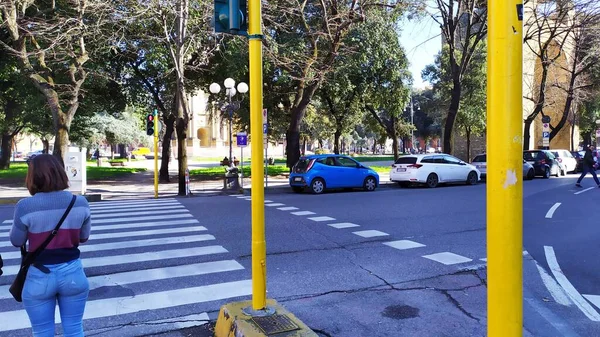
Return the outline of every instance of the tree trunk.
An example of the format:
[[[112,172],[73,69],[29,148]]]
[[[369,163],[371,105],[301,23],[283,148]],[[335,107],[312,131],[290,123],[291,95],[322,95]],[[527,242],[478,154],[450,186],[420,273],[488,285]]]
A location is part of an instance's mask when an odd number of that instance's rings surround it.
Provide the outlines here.
[[[453,134],[453,130],[460,103],[461,93],[461,84],[457,77],[453,82],[453,88],[451,92],[451,100],[445,124],[444,133],[443,148],[444,152],[449,154],[453,154],[452,142]]]
[[[320,82],[316,82],[298,92],[299,98],[292,108],[291,113],[292,116],[289,127],[286,133],[287,144],[286,151],[287,157],[286,162],[286,166],[291,169],[296,164],[300,157],[300,129],[301,123],[306,111],[307,107],[319,86],[320,86]]]
[[[341,131],[338,129],[337,128],[334,134],[334,152],[335,154],[339,154],[340,152],[340,143]]]
[[[168,114],[170,115],[164,117],[165,131],[162,143],[161,166],[159,172],[159,182],[170,182],[169,171],[169,161],[171,153],[171,139],[175,130],[174,126],[176,119],[173,114]]]
[[[466,130],[466,136],[467,154],[467,162],[470,162],[471,156],[471,131],[469,127],[467,127]]]
[[[2,139],[1,148],[2,154],[0,157],[0,170],[6,170],[10,168],[10,160],[12,153],[12,143],[14,136],[10,134],[6,133],[5,133],[3,134],[2,135]]]
[[[398,139],[397,135],[393,135],[395,136],[392,138],[393,144],[392,142],[393,149],[394,161],[396,161],[398,159],[399,155],[398,150],[399,146]]]
[[[66,125],[63,125],[56,130],[55,135],[55,141],[54,145],[53,154],[55,156],[64,164],[64,158],[68,150],[69,139],[68,136],[68,129]]]
[[[524,124],[524,129],[523,146],[523,150],[525,151],[530,149],[531,130],[531,126],[534,120],[534,119],[529,117],[525,119]]]
[[[571,151],[576,151],[575,142],[575,128],[577,121],[577,117],[576,112],[574,112],[573,119],[570,130],[571,136]]]
[[[41,139],[43,146],[43,150],[41,151],[45,154],[48,154],[49,152],[49,140],[46,138],[42,137]]]

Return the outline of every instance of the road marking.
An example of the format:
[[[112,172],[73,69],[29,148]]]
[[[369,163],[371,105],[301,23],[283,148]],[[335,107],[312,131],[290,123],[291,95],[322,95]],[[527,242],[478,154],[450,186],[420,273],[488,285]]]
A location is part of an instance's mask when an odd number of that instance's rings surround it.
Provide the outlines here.
[[[572,330],[567,322],[556,315],[550,310],[546,307],[545,303],[540,303],[538,299],[531,298],[529,297],[525,297],[524,300],[528,302],[543,318],[559,332],[560,336],[565,337],[581,337],[577,333]]]
[[[353,234],[366,238],[382,236],[386,236],[390,235],[388,234],[387,233],[375,230],[364,230],[366,231],[361,231],[353,232]]]
[[[331,217],[325,216],[322,216],[318,217],[312,217],[307,219],[317,222],[331,221],[335,221],[336,219]]]
[[[101,219],[97,219],[92,221],[93,225],[97,224],[106,223],[127,222],[138,221],[157,220],[161,220],[181,218],[193,218],[192,214],[188,213],[182,214],[173,214],[153,216],[139,217],[125,217],[117,218]]]
[[[264,205],[270,207],[285,206],[285,204],[281,203],[268,203]]]
[[[178,210],[171,210],[167,212],[160,210],[154,210],[134,212],[126,212],[107,214],[97,214],[92,211],[91,216],[93,221],[96,219],[126,216],[150,215],[155,215],[169,213],[169,214],[180,213],[190,213],[186,208]]]
[[[282,208],[278,208],[278,210],[285,211],[298,210],[298,208],[296,207],[280,207]]]
[[[92,225],[93,231],[92,236],[95,237],[95,235],[98,231],[120,229],[125,229],[132,228],[139,229],[147,227],[151,227],[166,226],[176,225],[197,224],[200,222],[195,219],[188,219],[186,220],[162,221],[137,223],[114,225],[104,225],[98,226]]]
[[[93,202],[89,203],[90,208],[101,207],[115,205],[141,205],[157,203],[161,203],[178,202],[175,198],[166,198],[164,199],[130,199],[114,201],[109,201]]]
[[[309,215],[313,215],[317,213],[315,213],[310,211],[299,211],[297,212],[292,212],[291,214],[299,216]]]
[[[268,200],[264,200],[264,203],[271,203],[274,201]]]
[[[5,220],[1,223],[6,224],[12,224],[13,222],[13,220],[11,219],[9,220]]]
[[[428,255],[422,256],[422,257],[441,263],[445,265],[451,265],[463,263],[472,261],[472,259],[463,256],[448,252],[441,252],[443,253],[439,253]]]
[[[102,287],[119,286],[144,282],[162,280],[180,277],[195,276],[222,272],[240,270],[245,268],[235,260],[223,260],[217,261],[159,268],[138,270],[111,274],[88,277],[90,290],[97,289]],[[9,289],[10,285],[4,285],[0,287],[0,299],[12,298]]]
[[[382,244],[401,250],[411,249],[414,248],[425,247],[426,245],[416,242],[408,240],[400,240],[396,241],[386,242]]]
[[[561,204],[562,203],[555,203],[547,212],[545,217],[548,219],[552,218],[554,213],[558,208]]]
[[[252,291],[252,284],[251,280],[239,281],[215,284],[204,286],[150,293],[125,297],[104,299],[89,301],[86,304],[86,308],[83,320],[128,314],[148,310],[152,310],[170,308],[178,306],[219,300],[223,299],[250,295]],[[0,331],[6,331],[29,328],[30,322],[24,309],[15,311],[2,312],[3,319],[3,323],[0,327]],[[57,323],[60,322],[60,316],[57,307],[56,311]]]
[[[101,210],[116,209],[129,209],[134,208],[138,209],[144,207],[164,207],[181,205],[179,202],[175,201],[170,201],[168,202],[137,204],[116,205],[102,206],[91,207],[89,208],[93,211],[92,212]]]
[[[343,223],[338,223],[328,224],[328,226],[339,229],[355,227],[359,227],[359,225],[347,222]]]
[[[92,252],[109,250],[138,248],[165,245],[198,242],[214,240],[216,239],[213,235],[204,234],[202,235],[195,235],[179,237],[173,237],[156,239],[132,240],[121,242],[114,242],[94,244],[92,241],[78,247],[81,252]],[[20,259],[21,255],[20,250],[16,252],[11,252],[3,253],[3,259]]]
[[[598,187],[590,187],[585,189],[574,193],[576,195],[580,194],[593,189]]]
[[[536,260],[533,260],[540,274],[542,280],[544,284],[550,293],[556,303],[566,306],[571,306],[572,304],[564,290],[561,287],[554,278],[553,278],[540,266]]]
[[[207,246],[205,247],[201,247],[181,249],[181,248],[159,251],[122,255],[87,258],[82,258],[82,262],[85,268],[110,266],[117,265],[126,265],[139,262],[162,261],[164,260],[209,255],[229,252],[221,246]],[[4,274],[0,278],[11,275],[16,275],[21,265],[5,265],[3,268]]]
[[[126,211],[132,210],[139,210],[140,208],[136,206],[137,207],[131,207],[128,209],[121,207],[118,209],[114,209],[118,207],[102,209],[96,209],[96,208],[91,211],[92,216],[98,214],[110,213]],[[172,204],[174,205],[164,206],[147,206],[150,210],[154,211],[161,210],[166,210],[185,209],[185,206],[184,206],[180,204]],[[144,213],[148,214],[148,212]]]
[[[600,321],[600,315],[596,311],[581,295],[574,287],[563,273],[557,261],[553,247],[549,246],[544,246],[545,253],[547,262],[550,269],[556,280],[571,299],[586,316],[591,320],[596,322]]]

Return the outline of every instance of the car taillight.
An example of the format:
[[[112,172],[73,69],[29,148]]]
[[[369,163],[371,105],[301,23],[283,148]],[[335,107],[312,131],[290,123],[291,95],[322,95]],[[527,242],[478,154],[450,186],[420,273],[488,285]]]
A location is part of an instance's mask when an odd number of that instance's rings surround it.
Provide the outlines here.
[[[543,165],[547,164],[546,163],[546,161],[547,160],[544,159],[540,160],[540,164]]]
[[[557,158],[558,162],[562,163],[562,158]]]
[[[305,171],[306,172],[310,171],[313,166],[314,166],[315,160],[316,159],[312,159],[309,163]]]
[[[407,166],[409,167],[407,168],[412,168],[417,169],[423,166],[424,165],[418,164],[412,164]]]

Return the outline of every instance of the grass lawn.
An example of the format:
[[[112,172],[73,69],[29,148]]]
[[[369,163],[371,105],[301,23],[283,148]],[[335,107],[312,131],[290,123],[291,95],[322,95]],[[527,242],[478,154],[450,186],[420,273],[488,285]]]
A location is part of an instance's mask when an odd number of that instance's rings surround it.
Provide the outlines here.
[[[223,178],[225,173],[225,168],[221,166],[220,167],[216,167],[196,169],[190,171],[190,176],[202,180],[215,180]],[[289,173],[289,169],[284,165],[276,165],[268,167],[268,176],[277,176],[281,175],[285,173]],[[244,177],[251,177],[251,170],[250,166],[243,166],[243,173]]]
[[[94,163],[88,163],[87,170],[87,180],[108,180],[127,176],[133,173],[146,171],[146,169],[140,168],[118,167],[96,167]],[[24,163],[11,164],[11,165],[9,170],[0,170],[0,180],[24,181],[28,169],[28,165]]]
[[[391,167],[389,166],[368,166],[372,169],[377,172],[380,176],[385,173],[386,174],[390,172]]]

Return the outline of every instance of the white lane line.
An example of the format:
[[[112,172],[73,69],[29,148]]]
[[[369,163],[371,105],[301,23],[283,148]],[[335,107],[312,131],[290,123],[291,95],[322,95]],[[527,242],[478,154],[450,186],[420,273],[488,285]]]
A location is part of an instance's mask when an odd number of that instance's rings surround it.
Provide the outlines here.
[[[264,200],[264,203],[271,203],[274,201],[268,200]]]
[[[108,218],[125,216],[129,216],[152,215],[156,215],[168,213],[168,214],[185,213],[190,212],[184,208],[185,209],[171,210],[167,212],[159,210],[142,211],[136,212],[126,212],[107,214],[96,214],[93,210],[91,214],[92,216],[92,222],[95,219]]]
[[[133,296],[87,301],[83,320],[91,319],[135,313],[140,311],[161,309],[184,305],[193,304],[249,295],[252,293],[252,287],[251,280],[239,281],[215,284],[203,286],[158,292],[143,294],[138,294]],[[3,319],[3,323],[0,327],[0,331],[6,331],[29,328],[30,324],[28,317],[24,309],[15,311],[2,312]],[[60,322],[60,314],[54,314],[57,318],[57,322]]]
[[[286,205],[282,203],[266,203],[265,206],[271,207],[284,206]]]
[[[277,208],[278,210],[285,211],[298,210],[298,208],[296,207],[280,207],[282,208]]]
[[[5,220],[1,223],[6,224],[12,224],[13,222],[13,220],[11,219],[9,220]]]
[[[342,229],[346,228],[359,227],[359,225],[353,223],[346,222],[342,223],[337,223],[329,224],[327,225],[337,229]]]
[[[188,213],[178,214],[160,215],[156,216],[134,217],[123,217],[119,218],[99,219],[92,220],[93,226],[96,224],[106,223],[129,222],[138,221],[159,220],[163,220],[181,218],[193,218],[192,214]]]
[[[93,202],[89,204],[91,208],[98,207],[110,206],[119,205],[142,205],[149,204],[158,203],[179,202],[173,198],[167,198],[165,199],[131,199],[125,200],[111,201]]]
[[[180,277],[194,276],[245,269],[244,267],[235,260],[224,260],[218,261],[160,268],[139,270],[98,276],[88,277],[90,290],[96,289],[104,287],[133,284],[136,283],[168,279]],[[9,291],[10,285],[0,286],[0,299],[13,298]]]
[[[396,241],[386,242],[383,244],[399,250],[404,250],[416,248],[425,247],[426,245],[416,242],[408,240],[400,240]]]
[[[463,263],[472,261],[472,259],[463,256],[448,252],[441,252],[443,253],[439,253],[428,255],[422,256],[422,257],[441,263],[445,265],[451,265]]]
[[[542,280],[544,284],[550,293],[556,303],[566,306],[571,306],[572,304],[564,290],[561,287],[554,278],[553,278],[540,266],[536,260],[532,260],[534,261]]]
[[[99,209],[101,210],[95,209],[91,210],[91,214],[93,215],[107,213],[121,212],[125,211],[129,211],[128,209],[124,209],[120,208],[121,209],[106,208],[108,209]],[[179,204],[179,205],[160,206],[156,206],[150,207],[150,210],[155,211],[163,210],[185,209],[185,206]],[[141,208],[137,207],[132,207],[131,210],[138,210]],[[169,212],[171,211],[166,211]]]
[[[316,213],[309,211],[300,211],[296,212],[291,212],[291,214],[299,216],[312,215],[316,214]]]
[[[198,235],[175,237],[162,238],[158,239],[131,240],[120,242],[114,242],[95,244],[91,241],[78,247],[81,252],[92,252],[119,249],[126,249],[148,247],[164,245],[188,243],[215,240],[213,235],[204,234],[202,235]],[[20,259],[21,255],[20,251],[14,252],[3,253],[3,259]]]
[[[124,232],[117,232],[98,234],[93,234],[93,240],[100,239],[116,238],[129,237],[135,237],[153,235],[173,234],[195,232],[208,230],[203,226],[195,226],[191,227],[186,227],[174,228],[160,229],[140,231]]]
[[[137,204],[115,205],[91,207],[89,208],[93,211],[113,209],[115,210],[120,209],[129,209],[134,208],[139,209],[143,207],[163,207],[174,206],[178,205],[182,206],[179,202],[175,201],[170,201],[172,202],[151,203],[143,204]]]
[[[544,246],[545,253],[547,262],[553,275],[557,281],[562,287],[563,289],[571,299],[586,316],[591,320],[596,322],[600,321],[600,316],[596,310],[588,303],[574,287],[563,273],[557,261],[553,247],[549,246]]]
[[[387,233],[375,230],[364,230],[366,231],[361,231],[353,232],[353,234],[366,238],[382,236],[386,236],[390,235],[388,234]]]
[[[546,214],[545,218],[549,219],[552,218],[554,213],[558,208],[561,204],[562,203],[555,203],[548,211]]]
[[[581,194],[588,191],[593,189],[597,187],[590,187],[585,189],[574,193],[576,195]]]
[[[142,253],[122,255],[109,256],[90,258],[83,258],[82,262],[85,268],[111,266],[124,264],[125,265],[140,262],[161,261],[169,259],[173,259],[227,253],[228,251],[221,246],[205,246],[207,247],[202,247],[183,249],[175,249]],[[5,265],[3,268],[4,274],[0,278],[11,275],[16,275],[21,265]]]
[[[325,216],[322,216],[318,217],[312,217],[307,219],[317,222],[331,221],[335,221],[336,219],[331,217]]]

